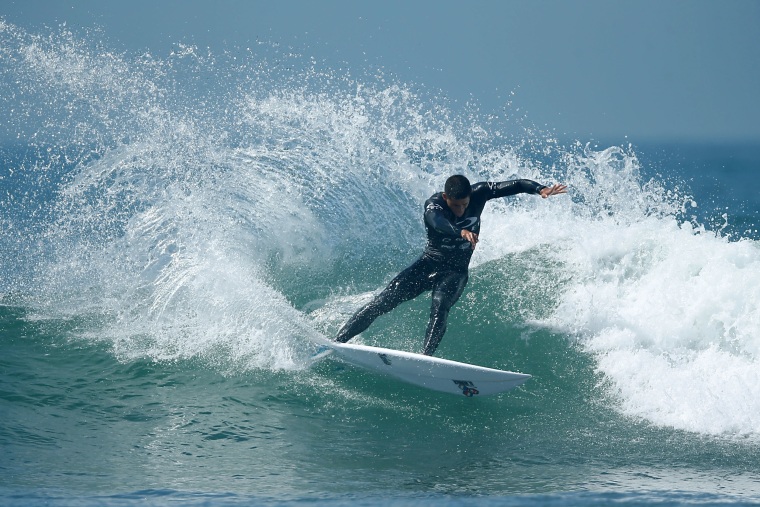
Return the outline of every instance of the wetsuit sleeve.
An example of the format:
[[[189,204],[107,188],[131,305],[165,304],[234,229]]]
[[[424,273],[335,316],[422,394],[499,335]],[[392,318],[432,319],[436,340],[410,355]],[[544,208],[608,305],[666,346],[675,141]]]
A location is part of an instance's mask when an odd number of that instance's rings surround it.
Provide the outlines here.
[[[457,227],[445,216],[444,211],[441,205],[434,202],[428,201],[425,206],[424,219],[427,226],[431,229],[443,235],[448,236],[460,237],[461,235],[462,229]]]
[[[509,196],[522,193],[539,194],[541,190],[548,187],[531,180],[525,179],[519,179],[515,180],[512,180],[500,182],[489,182],[486,184],[490,191],[489,199]]]

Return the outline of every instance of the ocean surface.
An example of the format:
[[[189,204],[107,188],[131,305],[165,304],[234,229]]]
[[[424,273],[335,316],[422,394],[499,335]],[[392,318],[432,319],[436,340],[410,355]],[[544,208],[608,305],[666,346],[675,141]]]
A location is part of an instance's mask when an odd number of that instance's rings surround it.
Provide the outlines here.
[[[240,54],[219,54],[179,44],[161,55],[121,53],[107,46],[97,32],[71,33],[65,26],[34,33],[0,20],[0,437],[0,505],[297,505],[340,506],[748,505],[760,503],[760,201],[754,182],[760,169],[760,146],[565,139],[466,107],[452,108],[443,95],[375,73],[328,70],[284,48],[263,44]],[[357,308],[419,255],[424,245],[421,204],[454,172],[476,181],[524,178],[568,184],[569,194],[545,200],[526,195],[488,203],[466,293],[454,308],[437,356],[534,375],[525,385],[502,395],[472,399],[429,391],[346,365],[334,358],[311,362],[315,340],[332,335]],[[418,352],[421,348],[430,300],[424,295],[376,321],[356,342]]]

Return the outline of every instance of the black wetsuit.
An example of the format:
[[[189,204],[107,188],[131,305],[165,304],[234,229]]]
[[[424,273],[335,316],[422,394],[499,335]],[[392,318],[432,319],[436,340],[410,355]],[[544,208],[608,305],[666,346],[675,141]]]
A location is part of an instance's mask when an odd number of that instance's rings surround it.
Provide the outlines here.
[[[445,332],[449,310],[459,299],[468,281],[468,267],[473,251],[471,243],[460,236],[463,228],[479,235],[480,227],[480,217],[488,200],[523,193],[538,193],[546,187],[530,180],[523,179],[501,182],[481,182],[473,185],[469,203],[462,217],[456,217],[448,206],[441,193],[434,194],[425,202],[424,219],[428,240],[425,250],[420,258],[394,278],[385,289],[351,318],[339,331],[336,341],[344,343],[365,330],[378,317],[388,312],[403,302],[413,299],[425,291],[432,290],[432,302],[429,324],[426,332],[423,353],[427,355],[433,355]]]

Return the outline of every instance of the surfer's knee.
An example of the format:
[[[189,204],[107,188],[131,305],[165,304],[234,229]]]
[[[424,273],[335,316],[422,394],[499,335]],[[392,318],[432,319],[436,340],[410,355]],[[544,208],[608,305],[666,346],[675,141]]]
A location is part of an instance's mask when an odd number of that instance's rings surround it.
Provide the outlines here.
[[[452,298],[451,295],[446,293],[442,291],[438,291],[433,293],[432,297],[431,306],[431,317],[435,315],[442,314],[447,314],[456,301],[456,299]]]
[[[451,273],[433,292],[432,297],[433,305],[447,311],[456,303],[461,296],[468,281],[468,274],[455,274]]]

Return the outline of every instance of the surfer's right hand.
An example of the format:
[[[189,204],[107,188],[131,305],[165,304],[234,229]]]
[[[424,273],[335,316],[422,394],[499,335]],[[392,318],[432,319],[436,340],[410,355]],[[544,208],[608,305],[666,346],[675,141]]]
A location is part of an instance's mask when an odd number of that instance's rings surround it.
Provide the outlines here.
[[[474,233],[471,231],[463,229],[461,232],[461,237],[467,241],[471,243],[471,249],[474,250],[476,245],[478,242],[478,235]]]

